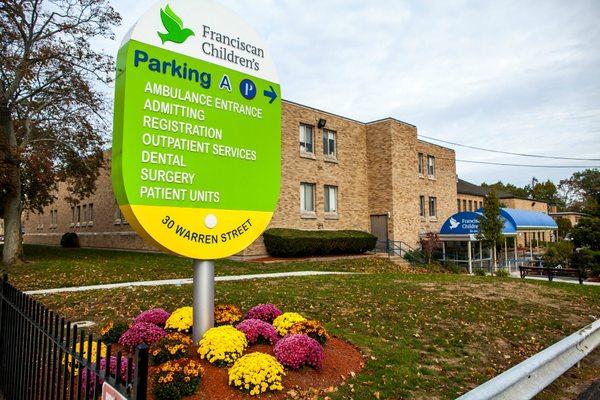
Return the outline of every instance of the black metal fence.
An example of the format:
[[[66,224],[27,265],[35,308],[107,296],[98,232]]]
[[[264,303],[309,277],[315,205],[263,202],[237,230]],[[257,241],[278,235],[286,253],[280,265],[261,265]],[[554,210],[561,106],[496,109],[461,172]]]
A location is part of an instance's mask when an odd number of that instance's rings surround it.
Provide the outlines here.
[[[105,381],[128,399],[146,400],[148,368],[148,347],[143,344],[137,347],[133,357],[127,356],[120,351],[114,352],[110,345],[104,345],[98,340],[94,341],[93,336],[58,315],[8,283],[7,275],[3,273],[0,290],[0,389],[7,400],[18,400],[33,399],[48,400],[101,399],[102,385]]]

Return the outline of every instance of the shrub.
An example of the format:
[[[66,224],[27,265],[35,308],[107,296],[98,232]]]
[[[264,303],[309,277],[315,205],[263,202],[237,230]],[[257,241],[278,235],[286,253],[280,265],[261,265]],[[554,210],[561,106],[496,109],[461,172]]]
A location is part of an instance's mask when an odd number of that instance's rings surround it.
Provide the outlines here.
[[[60,243],[61,246],[67,248],[78,248],[80,247],[78,235],[74,232],[67,232],[62,235]]]
[[[114,322],[110,320],[100,331],[101,338],[102,342],[108,344],[112,344],[117,343],[122,334],[129,328],[129,324],[121,321]]]
[[[292,312],[288,312],[279,316],[273,321],[273,325],[277,331],[280,336],[285,336],[288,332],[289,328],[297,322],[303,321],[307,320],[303,316],[297,313]]]
[[[498,269],[495,273],[496,276],[499,277],[509,277],[510,275],[507,269]]]
[[[290,334],[306,335],[316,340],[323,345],[326,343],[329,338],[328,334],[324,327],[317,321],[311,320],[306,320],[304,321],[297,322],[293,325],[292,325],[288,332]]]
[[[176,309],[170,316],[165,323],[165,329],[169,331],[173,331],[189,333],[191,332],[193,325],[193,308],[188,306]]]
[[[576,246],[579,247],[588,247],[593,250],[600,250],[600,218],[593,217],[591,218],[583,218],[578,223],[571,231],[571,235]]]
[[[245,334],[230,325],[225,325],[218,327],[212,328],[207,331],[202,338],[199,343],[198,353],[202,359],[206,359],[211,363],[215,363],[218,365],[225,365],[234,361],[242,355],[248,344]]]
[[[150,346],[166,335],[165,330],[153,324],[144,322],[139,322],[133,324],[128,330],[123,333],[119,339],[118,343],[122,345],[131,351],[139,344],[144,343]]]
[[[191,359],[184,359],[176,361],[168,361],[158,367],[153,377],[152,393],[155,400],[179,400],[186,396],[194,394],[198,388],[200,383],[203,371],[199,363]]]
[[[257,395],[269,391],[283,390],[282,382],[282,378],[285,374],[283,366],[273,356],[263,353],[255,352],[239,358],[228,371],[228,379],[229,385],[242,389],[249,390],[250,395]]]
[[[142,322],[151,323],[164,328],[166,322],[170,316],[170,313],[161,308],[155,308],[153,309],[147,310],[141,313],[135,318],[134,323]]]
[[[96,385],[103,385],[104,380],[88,369],[83,370],[81,380],[82,380],[81,387],[83,393],[87,391],[92,394]],[[123,383],[127,381],[128,358],[122,356],[121,360],[120,371],[120,378]],[[113,377],[115,377],[117,372],[117,356],[110,356],[109,374]],[[101,358],[100,363],[100,371],[106,371],[106,358]],[[135,364],[132,363],[132,374],[135,373]],[[89,389],[88,386],[88,374],[90,378],[89,381]]]
[[[564,268],[568,266],[573,256],[574,248],[573,244],[568,241],[561,241],[548,244],[547,251],[542,257],[543,262],[545,266],[554,267],[561,264]]]
[[[572,263],[573,261],[574,266],[589,271],[589,276],[594,277],[600,276],[600,251],[595,251],[587,248],[583,248],[574,253]]]
[[[246,319],[237,325],[236,328],[237,329],[244,333],[249,344],[261,343],[266,344],[273,344],[277,342],[278,338],[277,332],[272,325],[264,321],[257,319]]]
[[[454,263],[450,261],[447,261],[443,266],[445,271],[455,274],[458,274],[465,273],[466,269],[465,268]]]
[[[296,370],[302,366],[307,365],[316,368],[321,368],[324,355],[323,348],[316,340],[305,335],[288,335],[282,339],[275,345],[274,352],[278,361],[285,366]]]
[[[342,254],[360,254],[374,249],[377,241],[376,237],[367,232],[350,230],[338,231],[309,231],[292,229],[274,228],[268,230],[263,233],[264,243],[269,254],[276,257],[291,257],[312,256]]]
[[[474,275],[479,276],[486,276],[486,273],[484,269],[479,268],[475,268],[473,271]]]
[[[230,304],[221,304],[214,307],[214,317],[215,325],[231,325],[241,320],[243,316],[243,313],[240,308],[234,305]]]
[[[274,319],[279,316],[282,315],[282,311],[274,305],[269,303],[260,304],[250,309],[246,314],[245,319],[258,319],[269,323],[273,323]]]
[[[150,351],[151,360],[154,365],[158,365],[170,360],[174,360],[188,356],[189,348],[193,343],[191,338],[184,334],[176,332],[168,334],[153,345]]]

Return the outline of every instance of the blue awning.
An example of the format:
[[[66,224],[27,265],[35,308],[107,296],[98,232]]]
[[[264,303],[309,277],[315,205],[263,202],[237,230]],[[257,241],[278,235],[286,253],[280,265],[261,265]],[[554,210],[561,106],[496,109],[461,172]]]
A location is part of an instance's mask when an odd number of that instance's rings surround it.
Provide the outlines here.
[[[545,213],[507,208],[501,208],[501,215],[515,226],[517,230],[554,230],[558,229],[557,225],[554,219]]]

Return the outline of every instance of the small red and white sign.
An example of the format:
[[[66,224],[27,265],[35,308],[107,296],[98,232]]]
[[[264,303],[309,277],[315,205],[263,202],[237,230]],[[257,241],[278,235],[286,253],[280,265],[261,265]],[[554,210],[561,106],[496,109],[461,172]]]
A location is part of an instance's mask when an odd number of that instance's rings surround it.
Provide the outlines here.
[[[102,395],[101,399],[104,400],[127,400],[127,398],[106,382],[103,383],[102,391]]]

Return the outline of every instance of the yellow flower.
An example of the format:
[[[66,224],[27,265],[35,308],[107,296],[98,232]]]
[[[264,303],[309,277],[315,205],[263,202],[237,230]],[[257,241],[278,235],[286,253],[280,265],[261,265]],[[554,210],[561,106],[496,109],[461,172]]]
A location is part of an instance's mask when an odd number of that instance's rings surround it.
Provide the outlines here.
[[[249,390],[250,395],[257,395],[265,392],[269,390],[283,390],[281,382],[284,375],[285,375],[283,366],[272,356],[264,353],[255,352],[246,355],[237,360],[228,371],[228,379],[229,385],[242,389]]]
[[[273,321],[273,325],[277,331],[280,336],[285,336],[288,332],[288,331],[295,323],[307,320],[303,316],[297,313],[291,312],[287,312],[279,316]]]
[[[174,311],[171,315],[167,320],[165,324],[165,329],[168,330],[182,332],[189,332],[193,324],[193,307],[181,307]]]
[[[212,363],[229,363],[234,361],[242,355],[248,344],[245,334],[230,325],[226,325],[209,329],[202,338],[199,343],[198,353],[202,359],[206,359]]]

